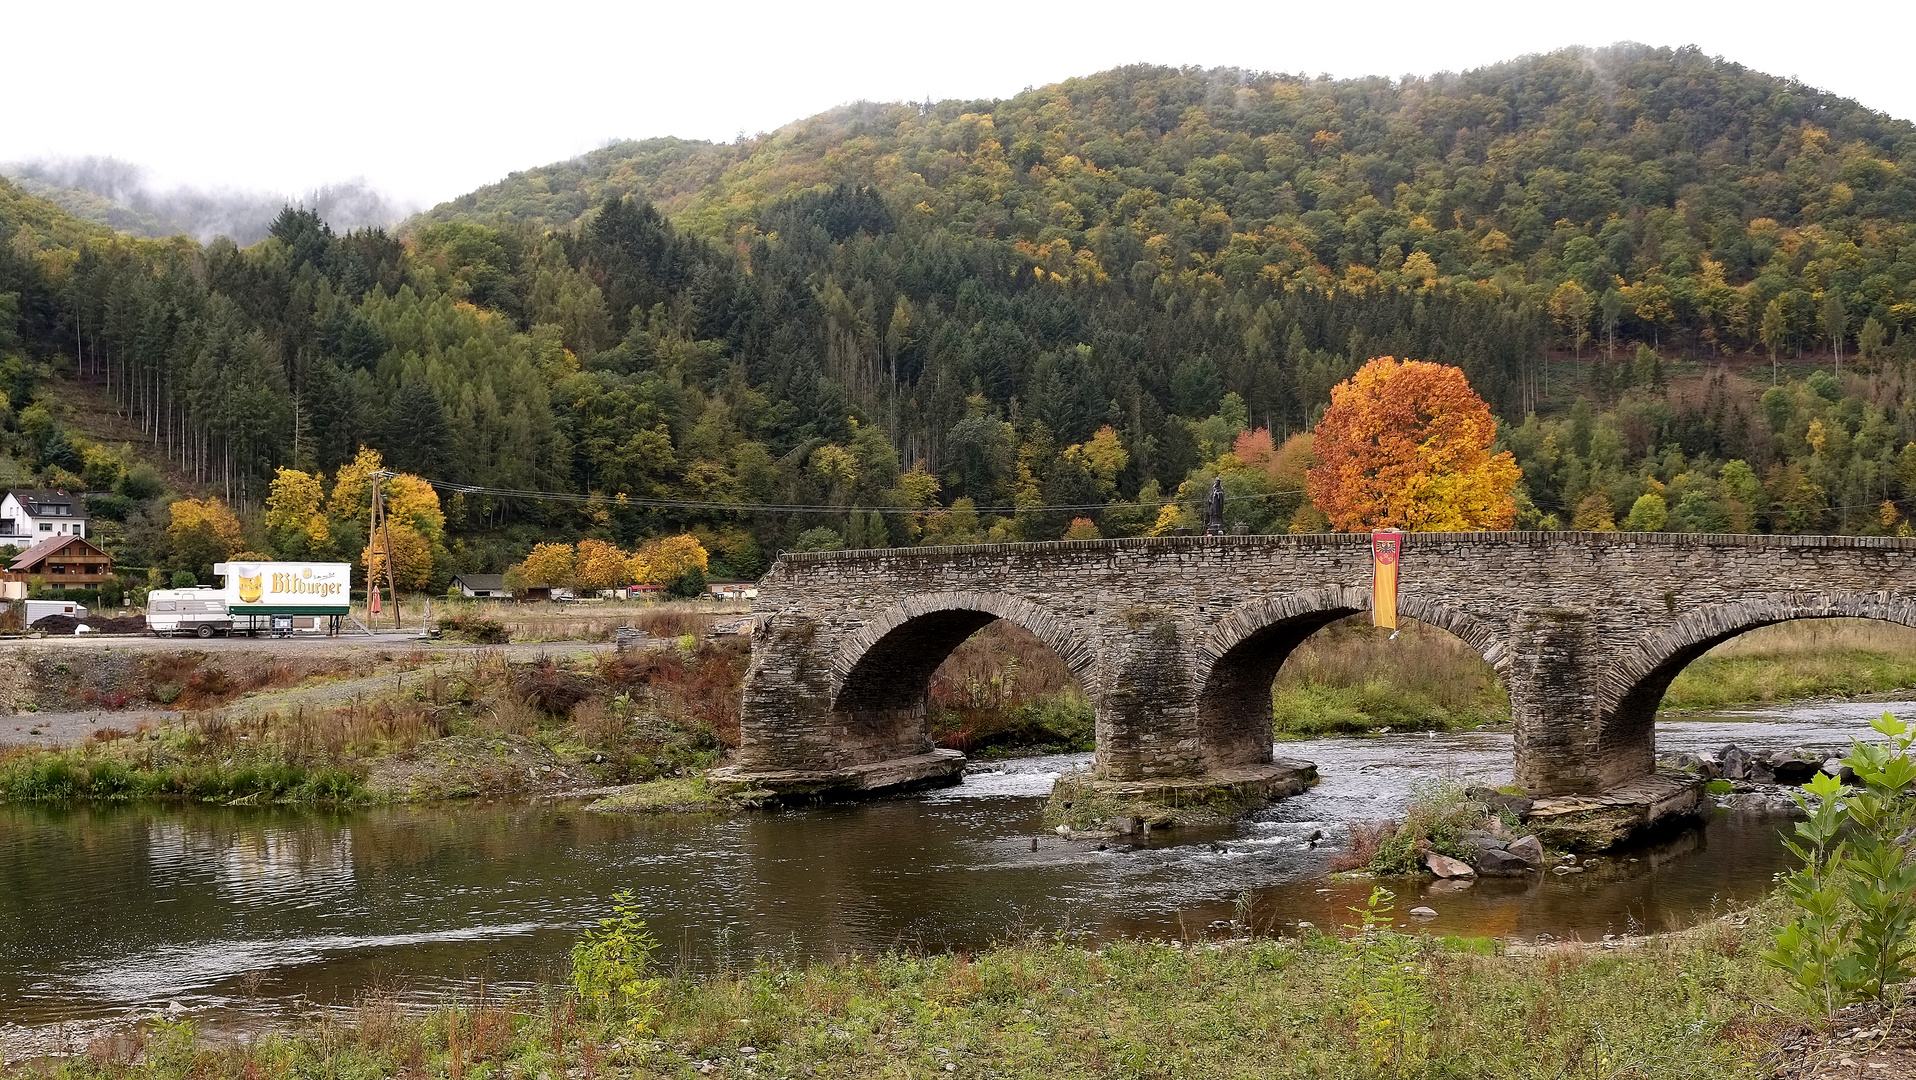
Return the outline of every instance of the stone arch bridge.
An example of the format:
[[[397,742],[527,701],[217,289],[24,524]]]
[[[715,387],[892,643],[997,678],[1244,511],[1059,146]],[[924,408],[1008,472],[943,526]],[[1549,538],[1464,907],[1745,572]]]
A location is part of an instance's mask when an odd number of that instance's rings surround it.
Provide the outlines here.
[[[1078,677],[1096,708],[1096,774],[1101,780],[1142,784],[1253,780],[1274,768],[1270,687],[1286,656],[1319,627],[1370,607],[1370,541],[1363,535],[1174,537],[782,555],[758,588],[758,626],[743,694],[742,745],[728,776],[787,790],[868,789],[949,779],[960,771],[962,756],[932,749],[924,729],[928,678],[958,643],[994,619],[1010,619],[1050,645]],[[1893,538],[1507,532],[1410,534],[1401,563],[1400,614],[1450,631],[1497,670],[1509,692],[1515,728],[1516,780],[1535,796],[1598,793],[1623,787],[1653,772],[1655,708],[1676,673],[1715,644],[1757,627],[1800,618],[1861,617],[1916,626],[1916,540]]]

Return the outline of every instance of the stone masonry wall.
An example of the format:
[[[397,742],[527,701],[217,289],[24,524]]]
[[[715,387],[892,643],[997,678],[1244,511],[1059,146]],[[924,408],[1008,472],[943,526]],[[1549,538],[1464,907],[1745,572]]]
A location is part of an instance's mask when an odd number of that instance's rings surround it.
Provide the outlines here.
[[[1015,620],[1059,652],[1083,683],[1097,710],[1098,770],[1112,780],[1195,776],[1269,759],[1269,677],[1291,648],[1326,621],[1368,608],[1371,568],[1365,535],[1154,538],[783,555],[759,586],[757,638],[747,683],[741,759],[748,768],[826,770],[922,752],[925,682],[952,648],[993,617]],[[1456,633],[1494,665],[1509,687],[1517,729],[1517,780],[1539,795],[1614,786],[1651,768],[1654,706],[1674,673],[1709,646],[1758,625],[1794,618],[1854,615],[1916,625],[1916,540],[1889,538],[1511,532],[1409,535],[1402,557],[1400,612]]]

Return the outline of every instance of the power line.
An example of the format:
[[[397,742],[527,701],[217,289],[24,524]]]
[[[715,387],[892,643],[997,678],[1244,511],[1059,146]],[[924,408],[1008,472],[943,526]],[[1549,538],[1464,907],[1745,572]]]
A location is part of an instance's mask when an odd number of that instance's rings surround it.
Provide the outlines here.
[[[447,493],[570,503],[600,503],[612,506],[664,509],[783,513],[871,513],[897,515],[947,512],[952,508],[940,506],[916,508],[876,506],[863,507],[804,504],[743,503],[694,500],[655,499],[500,488],[447,482],[427,479],[427,484]],[[972,508],[978,514],[1004,515],[1025,512],[1063,511],[1103,511],[1118,506],[1154,509],[1180,504],[1182,500],[1167,499],[1152,503],[1051,504],[1031,506],[989,506]],[[1287,496],[1302,496],[1301,490],[1254,495],[1226,496],[1225,503],[1258,501]]]

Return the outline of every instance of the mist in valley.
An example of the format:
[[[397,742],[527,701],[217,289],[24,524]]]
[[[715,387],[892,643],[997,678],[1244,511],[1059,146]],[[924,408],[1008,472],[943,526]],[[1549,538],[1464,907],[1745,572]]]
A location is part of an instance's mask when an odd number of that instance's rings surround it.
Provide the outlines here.
[[[4,165],[0,171],[30,194],[52,201],[78,216],[136,236],[155,237],[186,234],[206,243],[222,235],[245,247],[263,238],[281,209],[289,205],[312,209],[337,232],[368,226],[392,226],[417,208],[393,200],[358,177],[294,194],[232,188],[157,187],[143,167],[113,157],[88,157],[45,159]]]

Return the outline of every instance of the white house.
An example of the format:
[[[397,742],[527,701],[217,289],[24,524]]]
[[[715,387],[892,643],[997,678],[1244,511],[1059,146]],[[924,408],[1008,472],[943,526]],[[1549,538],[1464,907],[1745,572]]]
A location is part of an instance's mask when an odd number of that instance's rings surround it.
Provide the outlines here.
[[[504,586],[503,574],[458,574],[451,579],[451,583],[464,597],[473,598],[511,597]]]
[[[83,502],[78,496],[55,490],[8,490],[0,499],[0,543],[23,548],[56,535],[85,537],[87,521]]]

